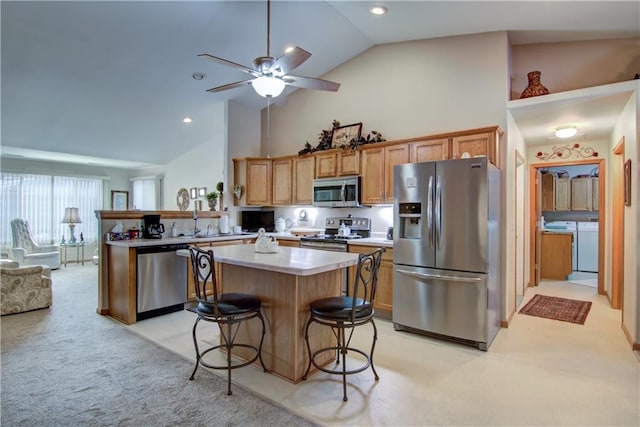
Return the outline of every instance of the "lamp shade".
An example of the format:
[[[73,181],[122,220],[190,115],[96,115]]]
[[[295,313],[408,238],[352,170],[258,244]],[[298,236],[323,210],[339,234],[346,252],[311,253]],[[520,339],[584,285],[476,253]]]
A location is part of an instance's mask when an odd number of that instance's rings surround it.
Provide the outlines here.
[[[69,207],[65,208],[65,213],[62,221],[60,222],[70,224],[75,224],[82,223],[77,207]]]
[[[285,84],[283,80],[275,77],[262,76],[250,81],[255,91],[262,97],[271,98],[279,96],[285,88]]]

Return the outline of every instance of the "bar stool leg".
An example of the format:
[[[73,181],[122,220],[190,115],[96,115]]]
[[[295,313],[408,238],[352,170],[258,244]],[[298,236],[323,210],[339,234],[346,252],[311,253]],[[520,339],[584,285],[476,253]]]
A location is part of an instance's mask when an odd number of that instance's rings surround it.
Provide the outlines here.
[[[189,380],[193,380],[196,372],[200,363],[200,354],[196,336],[196,329],[197,325],[200,320],[199,316],[195,322],[193,327],[192,334],[195,349],[196,353],[196,363],[193,371],[189,379]]]

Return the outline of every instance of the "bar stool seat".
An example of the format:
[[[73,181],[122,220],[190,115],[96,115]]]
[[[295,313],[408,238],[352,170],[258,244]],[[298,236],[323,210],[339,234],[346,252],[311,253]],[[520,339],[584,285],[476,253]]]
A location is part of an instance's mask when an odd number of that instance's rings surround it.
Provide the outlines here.
[[[305,338],[309,359],[308,367],[302,379],[306,380],[312,365],[317,369],[326,373],[342,375],[343,383],[343,401],[347,401],[346,380],[347,375],[359,373],[371,367],[376,382],[379,378],[373,363],[373,355],[377,338],[377,330],[374,320],[375,311],[372,303],[374,299],[377,285],[377,276],[380,266],[384,248],[378,248],[370,253],[359,255],[354,284],[353,296],[340,296],[324,298],[310,303],[310,316],[305,328]],[[313,322],[330,327],[336,339],[336,345],[319,349],[312,353],[309,338],[309,330]],[[373,335],[372,346],[368,353],[351,345],[351,341],[355,328],[369,323],[373,326]],[[342,364],[341,368],[324,366],[317,362],[318,357],[327,352],[336,352],[336,365]],[[349,351],[357,353],[364,357],[364,362],[356,367],[347,369],[346,357]]]

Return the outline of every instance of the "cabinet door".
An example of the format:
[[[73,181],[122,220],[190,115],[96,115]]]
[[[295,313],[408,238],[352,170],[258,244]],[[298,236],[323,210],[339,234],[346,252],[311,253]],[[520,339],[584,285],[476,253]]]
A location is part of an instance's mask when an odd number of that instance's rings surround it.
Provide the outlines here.
[[[571,210],[571,182],[570,178],[556,178],[554,183],[555,191],[555,211],[567,211]]]
[[[270,206],[272,202],[272,163],[270,159],[247,159],[246,168],[247,177],[246,182],[246,205]]]
[[[378,280],[376,294],[373,303],[375,309],[381,311],[390,316],[392,312],[393,300],[393,249],[387,247],[386,250],[382,255],[382,259],[380,269],[378,273]],[[359,245],[349,245],[349,252],[354,253],[368,253],[376,249],[376,247]],[[348,278],[348,288],[349,296],[353,294],[355,276],[356,272],[356,266],[349,267]]]
[[[592,195],[592,210],[597,211],[599,210],[599,179],[597,178],[591,178],[592,184],[591,183]]]
[[[370,148],[366,149],[361,152],[361,168],[362,172],[361,189],[361,200],[363,204],[376,204],[384,202],[383,194],[384,190],[384,165],[385,155],[383,146],[378,148]]]
[[[571,210],[585,210],[587,211],[592,210],[592,195],[591,188],[592,182],[591,178],[573,178],[571,181]]]
[[[543,212],[546,211],[551,211],[555,210],[555,177],[551,174],[541,174],[542,201],[541,206]]]
[[[285,159],[274,159],[272,162],[273,184],[272,193],[273,191],[273,206],[288,206],[292,204],[292,158],[287,158]]]
[[[444,160],[449,159],[449,139],[447,138],[442,139],[419,141],[411,143],[411,163]]]
[[[452,149],[451,158],[457,159],[462,157],[465,152],[472,156],[486,155],[491,163],[499,167],[499,140],[502,134],[501,129],[497,128],[493,131],[461,136],[454,136],[452,139]]]
[[[360,152],[356,150],[351,150],[338,153],[338,175],[343,176],[358,175],[360,171],[359,166]]]
[[[315,156],[310,156],[308,157],[302,157],[294,159],[293,194],[293,204],[298,205],[312,205],[313,187],[313,181],[315,174]]]
[[[316,178],[322,178],[335,177],[337,174],[337,153],[333,152],[333,153],[318,154],[315,156],[316,160]]]
[[[389,146],[385,147],[385,187],[383,198],[384,202],[389,203],[393,202],[393,192],[394,188],[393,175],[395,165],[409,163],[409,148],[408,144],[401,144],[399,145]]]

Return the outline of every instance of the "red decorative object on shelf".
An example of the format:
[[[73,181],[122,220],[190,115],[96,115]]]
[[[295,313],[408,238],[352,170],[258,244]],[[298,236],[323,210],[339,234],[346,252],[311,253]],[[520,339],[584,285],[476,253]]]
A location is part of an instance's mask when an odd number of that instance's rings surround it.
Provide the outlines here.
[[[567,159],[572,157],[579,158],[584,158],[597,157],[599,153],[590,147],[582,147],[577,143],[557,147],[553,147],[551,152],[537,152],[536,157],[542,160],[563,159]]]
[[[541,72],[539,71],[533,71],[528,73],[528,79],[529,83],[527,88],[521,93],[520,99],[537,96],[549,94],[549,90],[540,82]]]

